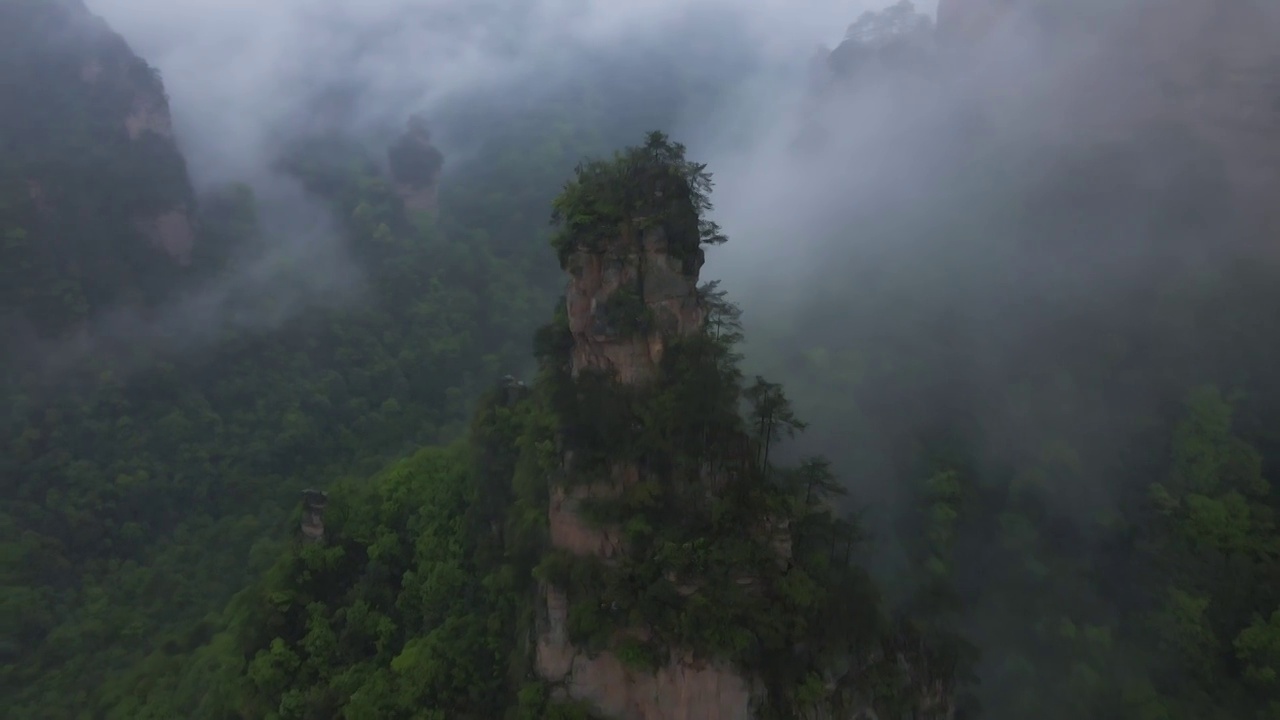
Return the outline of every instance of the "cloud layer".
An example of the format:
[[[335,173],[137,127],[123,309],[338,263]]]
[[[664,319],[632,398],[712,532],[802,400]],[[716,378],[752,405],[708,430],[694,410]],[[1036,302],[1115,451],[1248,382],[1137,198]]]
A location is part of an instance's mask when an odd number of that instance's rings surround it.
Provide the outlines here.
[[[871,0],[760,0],[747,4],[722,0],[541,0],[534,2],[507,0],[276,0],[89,0],[89,4],[164,74],[176,121],[199,183],[238,179],[251,172],[279,133],[307,122],[335,119],[332,106],[320,113],[314,104],[321,94],[348,92],[353,99],[341,120],[364,128],[397,123],[411,110],[429,110],[453,96],[568,70],[577,50],[590,49],[627,54],[629,44],[695,17],[711,22],[739,22],[745,34],[739,40],[764,55],[786,60],[819,44],[837,42],[845,27],[863,10],[882,4]]]

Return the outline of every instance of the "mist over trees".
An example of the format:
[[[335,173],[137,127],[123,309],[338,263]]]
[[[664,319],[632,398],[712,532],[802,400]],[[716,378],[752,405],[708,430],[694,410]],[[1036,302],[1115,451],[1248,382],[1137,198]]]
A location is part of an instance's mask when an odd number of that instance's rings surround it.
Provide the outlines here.
[[[746,518],[764,500],[789,508],[807,585],[780,573],[769,604],[705,578],[729,611],[665,629],[669,636],[759,671],[795,709],[840,689],[849,704],[904,718],[938,687],[945,716],[1005,720],[1272,718],[1280,704],[1280,538],[1274,522],[1280,400],[1275,196],[1280,189],[1280,12],[1258,1],[944,3],[937,18],[923,3],[468,3],[252,3],[12,0],[0,15],[0,313],[0,483],[0,698],[15,718],[588,717],[594,711],[535,679],[529,642],[537,580],[650,607],[666,596],[546,551],[546,505],[561,446],[574,428],[601,457],[662,442],[685,469],[737,462],[747,436],[754,495],[723,503]],[[608,241],[616,208],[655,180],[609,158],[655,129],[687,144],[700,198],[697,237],[733,241],[706,249],[706,345],[682,349],[661,393],[636,419],[589,392],[573,423],[549,398],[546,359],[561,355],[563,231],[567,206],[583,242]],[[724,520],[704,537],[671,519],[701,509],[645,497],[630,530],[646,542],[709,539],[738,560],[761,539]],[[306,487],[329,490],[322,543],[302,541],[298,497]],[[618,296],[605,314],[616,332],[651,328],[642,299]],[[582,639],[601,643],[617,622],[589,606],[574,615]],[[633,642],[613,649],[641,672],[660,664],[662,647]],[[683,548],[627,566],[647,578],[660,561],[698,565]],[[422,213],[407,192],[427,188],[433,205]],[[631,419],[650,432],[624,442]]]

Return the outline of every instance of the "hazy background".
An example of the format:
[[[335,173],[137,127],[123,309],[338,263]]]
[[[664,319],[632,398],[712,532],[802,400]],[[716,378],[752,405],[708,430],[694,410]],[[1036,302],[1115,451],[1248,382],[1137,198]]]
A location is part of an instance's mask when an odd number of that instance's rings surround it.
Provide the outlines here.
[[[1170,430],[1182,416],[1187,390],[1203,383],[1240,399],[1240,434],[1280,454],[1273,237],[1258,232],[1232,178],[1266,173],[1252,158],[1275,146],[1267,128],[1250,137],[1222,122],[1249,108],[1212,81],[1216,49],[1276,45],[1274,32],[1214,26],[1215,4],[1201,0],[1080,0],[1031,3],[1042,18],[1007,17],[961,55],[926,31],[890,53],[873,41],[836,52],[859,60],[842,71],[827,61],[860,14],[889,0],[84,0],[162,72],[179,139],[206,210],[231,182],[253,187],[262,236],[225,271],[158,307],[97,317],[99,334],[47,349],[46,356],[68,364],[106,349],[150,351],[153,346],[220,363],[215,343],[244,329],[280,329],[280,346],[307,342],[306,309],[336,303],[358,315],[375,284],[364,282],[356,254],[326,204],[277,168],[292,143],[331,132],[363,143],[379,159],[412,112],[424,115],[445,158],[438,236],[405,232],[404,242],[453,254],[445,266],[458,275],[426,303],[465,307],[495,298],[512,322],[499,322],[485,311],[484,368],[434,367],[418,357],[444,357],[457,323],[382,334],[409,346],[403,365],[451,380],[439,389],[460,415],[470,411],[465,396],[518,355],[531,362],[523,332],[545,318],[563,277],[545,243],[547,204],[573,163],[564,149],[635,144],[650,129],[664,129],[710,167],[717,217],[732,241],[711,251],[703,280],[723,279],[730,298],[745,308],[747,370],[783,382],[810,430],[779,455],[822,453],[848,485],[873,539],[865,558],[883,581],[890,608],[908,607],[933,561],[926,481],[942,467],[964,480],[953,547],[941,552],[963,614],[956,626],[984,652],[980,668],[988,717],[1020,720],[1056,703],[1071,718],[1069,680],[1081,653],[1050,626],[1060,618],[1132,633],[1133,646],[1097,665],[1101,675],[1137,665],[1125,655],[1137,647],[1145,662],[1164,653],[1130,625],[1155,605],[1130,593],[1159,591],[1159,578],[1133,592],[1134,578],[1151,571],[1134,535],[1156,533],[1144,492],[1169,476]],[[435,416],[430,431],[395,440],[396,453],[437,441]],[[338,154],[331,144],[309,149],[319,164]],[[299,392],[328,403],[322,383]],[[261,436],[263,455],[272,455],[280,442]],[[440,335],[439,355],[417,355]],[[400,292],[417,294],[417,273]]]
[[[582,69],[573,62],[589,51],[622,56],[642,53],[649,41],[697,22],[714,43],[715,25],[736,25],[735,40],[762,58],[784,64],[810,54],[817,45],[838,43],[846,27],[863,11],[886,4],[867,0],[763,0],[747,4],[718,0],[647,0],[643,2],[610,2],[606,0],[479,0],[475,2],[394,0],[285,0],[268,4],[248,1],[180,0],[169,2],[126,0],[90,0],[90,7],[104,16],[141,54],[162,71],[172,100],[175,119],[197,180],[203,183],[240,179],[258,168],[279,134],[317,123],[343,122],[354,128],[398,127],[409,112],[422,111],[429,116],[453,99],[499,89],[536,92],[537,86]],[[339,117],[314,112],[317,95],[344,92],[354,99]],[[688,46],[691,59],[708,50]]]
[[[578,84],[610,85],[621,106],[601,109],[605,124],[636,125],[635,136],[610,140],[634,142],[651,107],[667,112],[672,92],[661,86],[673,72],[714,91],[694,95],[669,131],[718,175],[718,216],[733,238],[732,249],[713,255],[706,276],[727,276],[736,295],[750,288],[781,288],[813,259],[796,251],[812,235],[798,231],[797,216],[813,222],[834,191],[847,197],[857,189],[833,184],[828,167],[819,172],[791,156],[789,147],[810,109],[805,99],[815,57],[842,41],[846,29],[862,12],[888,4],[877,0],[763,0],[746,4],[724,0],[618,2],[614,0],[473,1],[351,0],[214,1],[87,0],[163,77],[170,100],[175,130],[198,192],[207,193],[240,181],[255,189],[266,236],[256,255],[236,261],[230,274],[203,285],[166,308],[162,317],[141,319],[128,309],[104,319],[100,334],[135,343],[146,337],[189,349],[229,328],[268,329],[313,303],[358,301],[361,282],[324,206],[301,193],[295,181],[275,166],[287,143],[314,133],[337,131],[363,139],[379,154],[413,112],[425,115],[446,158],[445,184],[494,133],[525,122],[539,101]],[[83,340],[78,347],[51,350],[64,363],[97,347]],[[859,181],[877,183],[878,168],[863,163],[854,173]],[[258,313],[252,299],[271,295],[272,310]]]
[[[338,129],[384,145],[411,112],[426,116],[447,159],[443,185],[457,181],[489,133],[520,124],[538,101],[583,82],[605,101],[593,123],[628,130],[607,142],[633,142],[659,122],[716,175],[715,214],[732,241],[710,253],[703,279],[720,279],[746,313],[748,369],[782,381],[811,428],[790,452],[830,455],[876,542],[867,556],[894,602],[910,597],[917,582],[921,482],[939,467],[959,467],[976,499],[958,533],[953,582],[966,610],[960,626],[983,651],[983,694],[995,717],[1020,717],[1000,700],[1032,685],[1020,673],[1029,661],[1050,677],[1058,666],[1031,628],[1084,607],[1112,607],[1127,569],[1106,566],[1126,508],[1163,472],[1164,436],[1187,388],[1203,383],[1262,387],[1271,352],[1247,330],[1226,278],[1241,263],[1273,262],[1246,243],[1224,150],[1190,129],[1200,108],[1233,102],[1195,94],[1209,86],[1199,62],[1234,44],[1241,29],[1211,28],[1209,3],[1085,0],[1036,6],[1053,17],[1006,19],[964,58],[924,37],[910,46],[925,70],[906,70],[872,53],[860,73],[834,72],[825,60],[860,14],[892,4],[873,0],[580,0],[433,2],[402,0],[167,1],[93,0],[89,3],[163,73],[178,132],[198,189],[244,180],[288,197],[288,184],[271,169],[284,140],[317,131]],[[320,257],[306,284],[275,284],[306,297],[343,278],[343,255],[318,208],[267,202],[281,258]],[[274,274],[249,272],[228,287],[276,282]],[[535,217],[512,240],[535,242],[544,220]],[[221,304],[198,304],[207,317],[226,318]],[[683,96],[667,87],[675,77],[687,83]],[[937,3],[916,3],[931,16]]]
[[[272,169],[285,140],[333,128],[377,141],[391,137],[415,111],[432,121],[446,159],[445,186],[479,140],[474,128],[518,123],[533,99],[586,76],[609,83],[634,114],[663,92],[647,83],[649,66],[677,66],[718,93],[705,103],[689,101],[667,129],[717,176],[716,214],[732,241],[712,253],[703,278],[720,278],[746,312],[751,364],[788,380],[801,410],[816,422],[803,447],[830,453],[868,501],[893,500],[911,470],[895,465],[903,447],[933,422],[946,426],[956,413],[971,415],[995,459],[1038,441],[1030,436],[1106,420],[1122,401],[1146,406],[1147,388],[1100,389],[1095,407],[1028,424],[1018,407],[1051,408],[1080,396],[1034,374],[1048,347],[1068,356],[1105,333],[1111,343],[1131,343],[1129,321],[1153,335],[1154,346],[1170,337],[1140,321],[1150,257],[1144,242],[1110,242],[1154,234],[1158,216],[1174,203],[1178,140],[1106,167],[1106,153],[1090,150],[1105,137],[1106,119],[1125,79],[1113,80],[1089,41],[1050,44],[1029,25],[997,24],[981,55],[943,73],[892,73],[833,79],[819,61],[863,12],[891,4],[871,1],[581,0],[454,2],[395,0],[172,1],[92,0],[91,5],[162,73],[170,95],[177,132],[199,189],[247,180],[270,200],[262,205],[276,266],[306,258],[308,272],[285,283],[256,263],[179,309],[180,326],[214,326],[229,315],[220,299],[242,296],[247,283],[271,284],[274,293],[311,298],[354,283],[343,267],[344,251],[325,226],[325,211],[291,195],[291,184]],[[1079,483],[1050,484],[1059,501],[1089,517],[1112,502],[1112,475],[1103,463]],[[1137,0],[1102,7],[1113,27],[1140,16]],[[1060,186],[1067,161],[1081,164],[1076,189]],[[905,376],[900,357],[912,358],[914,379]],[[1002,395],[1010,385],[1022,388],[1016,402]],[[1080,3],[1081,12],[1095,12],[1102,4]]]

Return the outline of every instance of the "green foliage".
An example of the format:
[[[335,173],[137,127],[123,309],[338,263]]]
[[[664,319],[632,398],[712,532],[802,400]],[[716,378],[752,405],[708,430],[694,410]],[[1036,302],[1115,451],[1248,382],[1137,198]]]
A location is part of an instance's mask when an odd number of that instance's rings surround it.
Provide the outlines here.
[[[568,602],[567,626],[571,642],[589,652],[609,651],[631,669],[652,671],[678,653],[727,662],[767,685],[770,712],[781,718],[820,708],[831,711],[854,696],[901,717],[919,709],[922,687],[898,658],[932,662],[935,652],[919,634],[913,644],[889,627],[872,582],[855,563],[854,550],[863,536],[853,521],[838,515],[830,501],[844,493],[827,461],[812,457],[794,469],[775,469],[770,450],[805,428],[780,386],[758,377],[747,386],[739,367],[740,313],[713,284],[699,290],[708,318],[701,330],[685,336],[663,335],[664,354],[656,379],[627,386],[608,374],[586,371],[570,377],[562,318],[545,328],[538,343],[548,406],[557,421],[566,458],[565,474],[552,482],[580,496],[575,512],[605,537],[616,537],[620,552],[607,560],[554,548],[544,552],[534,574],[564,593]],[[650,193],[666,202],[675,188],[686,197],[688,177],[704,172],[661,136],[650,136],[649,144],[608,162],[586,164],[556,202],[561,256],[629,232],[620,224],[664,215],[669,206],[646,204]],[[835,669],[866,662],[878,657],[882,674],[902,688],[900,710],[868,696],[867,678],[856,672],[837,677]],[[605,316],[642,317],[643,300],[624,288],[614,295]],[[684,227],[695,228],[707,206],[697,181]],[[953,674],[942,659],[929,680],[949,687]],[[640,325],[629,332],[664,333],[663,329]],[[667,170],[652,170],[655,154]]]
[[[1266,694],[1269,698],[1276,698],[1280,683],[1280,610],[1276,610],[1266,619],[1257,616],[1248,627],[1241,631],[1233,643],[1237,658],[1244,666],[1244,679]]]
[[[165,100],[157,75],[110,34],[56,45],[70,4],[15,0],[0,8],[0,84],[7,111],[0,126],[0,320],[23,329],[1,352],[0,482],[0,688],[12,717],[590,718],[588,707],[555,701],[556,688],[529,681],[537,581],[569,590],[572,636],[586,648],[612,651],[637,673],[665,662],[673,648],[733,662],[764,680],[775,717],[848,716],[869,705],[883,718],[925,716],[931,691],[946,696],[980,672],[988,718],[1242,720],[1280,714],[1280,553],[1271,476],[1277,453],[1273,270],[1261,267],[1184,271],[1147,258],[1130,293],[1089,308],[1041,283],[1027,305],[1028,352],[985,368],[983,346],[1020,342],[993,331],[964,343],[962,307],[1011,306],[1008,296],[976,293],[971,258],[1016,268],[965,197],[963,219],[945,227],[946,245],[839,275],[839,290],[817,289],[822,306],[885,319],[849,333],[807,319],[758,345],[753,361],[779,360],[793,394],[739,369],[740,314],[714,285],[701,289],[707,332],[669,343],[655,384],[639,393],[589,373],[570,379],[564,303],[534,340],[540,378],[532,389],[489,388],[493,377],[525,366],[525,340],[560,283],[535,227],[578,156],[610,151],[611,103],[598,85],[476,131],[477,158],[444,179],[438,219],[405,218],[390,179],[427,183],[442,169],[430,145],[401,143],[388,154],[393,178],[381,176],[375,152],[346,137],[314,138],[290,148],[283,166],[327,204],[370,292],[364,305],[304,309],[269,332],[229,332],[196,357],[114,345],[47,381],[24,354],[118,306],[155,306],[263,248],[253,193],[235,185],[194,203],[180,154],[159,135],[129,139],[124,122],[137,97]],[[554,204],[554,243],[563,267],[572,253],[663,234],[687,264],[724,235],[708,220],[710,176],[663,135],[601,161],[582,163]],[[552,486],[584,487],[625,466],[641,478],[620,493],[582,502],[582,517],[619,537],[626,552],[612,565],[548,550],[547,507]],[[1123,173],[1130,156],[1114,152],[1107,165],[1060,188],[1069,222],[1038,207],[1026,220],[1041,252],[1080,216],[1113,217],[1076,194]],[[199,236],[190,267],[176,268],[137,231],[136,218],[180,206],[191,210]],[[332,490],[326,543],[298,545],[288,509],[302,486]],[[623,290],[600,313],[615,333],[650,333],[657,324],[635,294]],[[778,446],[803,427],[800,416],[817,419],[804,442],[842,455],[775,468]],[[1203,220],[1202,192],[1172,222],[1142,218],[1165,248]],[[874,526],[892,608],[862,568],[864,521]],[[861,523],[846,514],[837,469],[857,481],[854,501],[891,486]],[[466,442],[392,462],[411,449],[467,434]],[[276,297],[246,298],[245,312],[262,315]],[[93,59],[105,69],[96,85],[81,78]],[[860,222],[860,247],[876,229]]]
[[[229,663],[225,654],[205,655],[201,646],[220,643],[218,609],[268,567],[287,528],[284,522],[300,488],[366,475],[411,448],[460,437],[475,398],[502,372],[528,366],[526,341],[554,287],[532,271],[538,246],[498,258],[478,237],[486,226],[462,226],[450,203],[442,203],[440,225],[419,225],[400,215],[394,192],[359,145],[328,139],[298,146],[286,165],[334,207],[342,234],[372,291],[358,303],[301,309],[268,332],[230,331],[200,353],[172,355],[144,345],[91,356],[61,371],[53,388],[38,373],[6,373],[0,392],[7,410],[0,423],[6,446],[0,454],[0,475],[13,489],[0,508],[7,565],[2,580],[15,631],[0,653],[0,683],[16,717],[68,715],[90,707],[115,717],[173,717],[207,705],[191,674]],[[205,200],[193,271],[214,274],[234,258],[257,251],[261,242],[253,193],[235,186]],[[474,512],[536,544],[537,514],[507,521],[507,494],[486,495]],[[512,200],[490,195],[492,212],[482,220],[501,221]],[[277,300],[271,296],[238,298],[247,313]],[[16,298],[36,316],[44,313],[38,294]],[[28,276],[0,287],[6,293],[37,277]],[[27,243],[26,234],[9,232],[10,244]],[[510,494],[511,472],[495,469]],[[25,193],[24,187],[0,196],[0,203]],[[92,311],[110,299],[94,295]],[[46,315],[52,333],[60,316]]]
[[[704,213],[710,209],[711,177],[703,165],[685,160],[685,146],[670,141],[664,133],[654,131],[647,136],[645,144],[618,153],[610,160],[595,160],[579,165],[573,178],[553,202],[552,222],[559,228],[553,242],[563,267],[567,266],[568,257],[578,251],[598,252],[621,235],[638,239],[643,230],[660,227],[670,245],[670,253],[677,258],[692,258],[699,253],[701,245],[723,243],[726,239],[716,224],[705,218]]]
[[[613,333],[623,336],[630,336],[648,332],[653,326],[653,314],[639,293],[634,288],[624,287],[613,292],[603,304],[601,316],[608,329]]]
[[[152,306],[196,274],[196,267],[181,267],[150,239],[143,225],[167,212],[189,213],[195,202],[184,159],[170,138],[137,122],[145,116],[168,122],[168,100],[154,70],[134,54],[120,37],[98,25],[77,4],[16,0],[0,8],[0,100],[10,111],[0,115],[0,242],[0,321],[19,318],[25,332],[50,339],[85,321],[106,303]],[[25,341],[0,350],[0,360],[19,353]]]
[[[53,369],[27,364],[31,335],[55,340],[122,306],[159,306],[255,258],[268,246],[258,225],[259,202],[244,185],[219,190],[195,204],[180,155],[168,139],[150,132],[130,140],[125,121],[138,101],[167,104],[158,75],[97,22],[75,16],[80,4],[16,0],[0,9],[0,84],[7,111],[0,130],[0,329],[29,331],[1,351],[0,478],[9,490],[0,509],[1,607],[0,688],[12,717],[170,718],[331,716],[340,706],[345,717],[458,717],[464,708],[488,718],[529,675],[531,569],[545,543],[548,476],[559,466],[558,427],[542,388],[518,407],[483,397],[466,449],[423,455],[367,483],[359,481],[412,448],[459,437],[474,400],[496,375],[527,365],[526,338],[560,282],[533,229],[577,157],[608,149],[599,83],[582,97],[559,96],[516,117],[494,113],[468,142],[478,150],[443,183],[438,218],[407,218],[368,147],[347,137],[306,138],[287,146],[281,166],[334,211],[335,225],[369,291],[358,304],[277,309],[290,282],[313,269],[301,262],[271,277],[267,291],[234,300],[246,318],[285,317],[262,331],[211,331],[198,352],[163,352],[142,342],[119,343]],[[198,236],[189,267],[180,269],[139,234],[135,219],[179,206],[189,212]],[[307,547],[288,544],[299,518],[287,516],[299,488],[331,488],[330,545]],[[422,180],[441,169],[435,149],[419,146],[389,156],[399,179]],[[589,717],[583,709],[544,700],[538,712],[550,717]],[[414,505],[437,501],[461,514],[445,518]],[[707,179],[688,166],[695,189]],[[654,146],[663,163],[679,158]]]
[[[473,564],[485,535],[466,519],[477,493],[465,447],[423,450],[373,479],[348,482],[331,489],[323,544],[297,544],[231,609],[228,619],[237,652],[220,663],[226,670],[222,712],[249,711],[252,715],[285,718],[338,713],[348,717],[415,718],[431,712],[443,717],[496,716],[506,706],[505,679],[499,659],[509,652],[514,619],[504,597],[514,589],[486,578],[487,570]],[[210,645],[201,652],[217,653],[220,648]]]

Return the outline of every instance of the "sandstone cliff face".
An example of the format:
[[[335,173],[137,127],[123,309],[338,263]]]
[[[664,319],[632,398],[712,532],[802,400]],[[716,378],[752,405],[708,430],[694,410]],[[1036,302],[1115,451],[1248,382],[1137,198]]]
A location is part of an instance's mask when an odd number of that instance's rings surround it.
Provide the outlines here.
[[[566,295],[569,324],[573,339],[571,365],[574,376],[586,370],[613,372],[622,384],[642,385],[654,378],[670,339],[699,331],[706,316],[696,290],[702,252],[688,262],[672,256],[664,232],[654,227],[634,237],[624,236],[597,252],[578,251],[567,262],[571,277]],[[561,589],[547,585],[539,611],[536,667],[541,677],[557,685],[564,696],[586,702],[605,717],[621,720],[745,720],[752,716],[752,684],[729,667],[682,656],[653,672],[632,671],[610,652],[592,654],[571,644],[567,631],[569,600]],[[558,550],[610,560],[624,550],[620,531],[588,524],[577,514],[580,503],[587,497],[616,497],[626,486],[640,480],[640,470],[631,464],[616,464],[605,481],[552,488],[548,515],[551,545]],[[632,299],[627,314],[648,316],[647,328],[624,331],[612,324],[609,306],[625,294]],[[565,471],[573,473],[573,454],[566,453]]]
[[[563,683],[564,691],[569,697],[589,703],[598,712],[608,718],[635,720],[748,720],[751,716],[751,689],[743,679],[728,668],[699,663],[690,657],[682,658],[652,673],[636,673],[628,669],[610,652],[591,657],[571,647],[564,636],[563,626],[558,627],[553,623],[538,644],[538,669],[544,678]],[[552,588],[547,595],[548,614],[553,616],[567,609],[566,599]]]
[[[440,175],[443,163],[443,155],[432,145],[430,133],[424,120],[418,117],[411,117],[405,134],[390,149],[388,155],[392,177],[397,191],[404,203],[405,210],[411,213],[430,212],[436,210]]]
[[[181,265],[189,265],[195,243],[195,235],[187,211],[183,206],[163,212],[156,216],[137,221],[136,226],[154,247],[161,249],[170,258]]]
[[[156,74],[132,53],[125,41],[100,19],[92,15],[78,3],[68,3],[66,7],[90,39],[81,62],[79,76],[87,93],[104,105],[110,102],[120,117],[120,127],[132,143],[156,142],[165,148],[166,152],[177,153],[168,98]],[[135,227],[150,244],[180,265],[189,265],[196,237],[191,224],[191,208],[184,197],[163,208],[142,210],[135,221]]]
[[[694,333],[702,327],[704,312],[698,300],[696,289],[698,274],[703,261],[701,254],[688,262],[670,255],[667,239],[659,227],[643,231],[639,239],[625,238],[598,253],[578,252],[571,257],[568,267],[572,277],[566,295],[570,330],[573,336],[572,371],[575,377],[584,369],[616,372],[621,383],[628,384],[642,383],[654,376],[669,338]],[[610,325],[608,303],[618,301],[622,293],[636,294],[647,310],[652,326],[648,332],[630,333]]]
[[[111,236],[121,243],[127,236],[146,243],[173,264],[189,264],[195,239],[190,219],[194,201],[185,162],[174,142],[167,96],[156,72],[133,53],[125,41],[78,0],[11,0],[0,9],[0,104],[7,110],[0,122],[0,145],[6,146],[9,164],[29,185],[43,188],[37,210],[40,217],[58,219],[58,232],[43,241],[57,247],[58,255],[74,263],[77,257],[97,253],[72,236],[92,232],[96,238],[82,238],[85,244]],[[75,182],[68,182],[65,173],[74,173]],[[130,271],[115,269],[116,274],[128,275]]]

